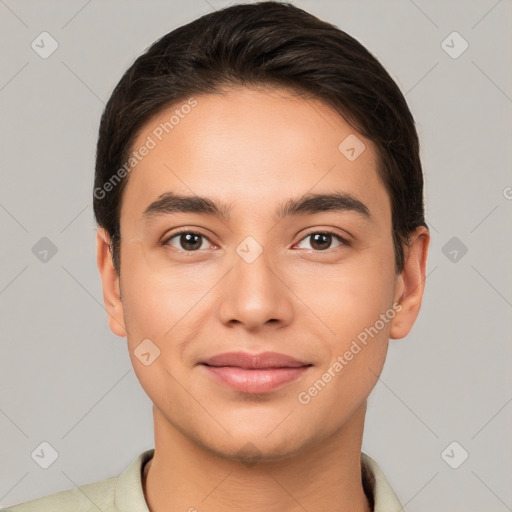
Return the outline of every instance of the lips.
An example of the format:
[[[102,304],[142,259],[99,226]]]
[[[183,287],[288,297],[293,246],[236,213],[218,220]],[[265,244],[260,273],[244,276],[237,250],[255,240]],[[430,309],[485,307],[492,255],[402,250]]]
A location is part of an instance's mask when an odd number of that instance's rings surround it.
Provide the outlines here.
[[[269,393],[301,377],[312,365],[283,354],[272,352],[267,352],[259,354],[251,354],[243,352],[231,352],[214,356],[204,361],[200,364],[211,378],[217,382],[239,392],[254,394]]]
[[[280,368],[296,368],[304,366],[309,366],[309,364],[298,360],[290,356],[274,352],[265,352],[258,354],[252,354],[244,352],[230,352],[216,355],[203,361],[202,364],[206,364],[210,366],[233,366],[245,369]]]

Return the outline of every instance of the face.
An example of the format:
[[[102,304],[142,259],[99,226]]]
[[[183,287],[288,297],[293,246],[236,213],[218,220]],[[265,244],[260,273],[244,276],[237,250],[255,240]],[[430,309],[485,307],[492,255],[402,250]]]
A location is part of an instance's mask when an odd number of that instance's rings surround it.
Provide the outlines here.
[[[127,338],[131,359],[138,379],[158,411],[158,417],[203,446],[223,456],[234,456],[250,442],[264,458],[283,457],[319,443],[341,429],[362,408],[382,369],[390,337],[402,337],[410,330],[418,311],[422,287],[407,295],[407,287],[418,283],[425,266],[424,251],[413,249],[404,274],[395,275],[390,199],[378,174],[375,146],[347,124],[341,116],[320,101],[300,99],[283,90],[235,89],[221,95],[198,95],[192,108],[176,105],[153,118],[140,133],[133,147],[152,146],[131,172],[123,196],[121,212],[121,272],[119,282],[110,265],[104,233],[98,232],[98,256],[112,332]],[[202,363],[219,354],[239,351],[251,354],[273,351],[296,359],[301,367],[262,370],[212,369]],[[171,128],[165,124],[178,109]]]

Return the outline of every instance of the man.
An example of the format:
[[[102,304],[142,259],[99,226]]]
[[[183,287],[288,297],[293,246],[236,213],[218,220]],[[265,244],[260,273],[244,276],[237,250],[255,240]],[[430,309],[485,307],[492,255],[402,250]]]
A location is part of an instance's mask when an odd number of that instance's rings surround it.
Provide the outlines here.
[[[100,123],[93,206],[97,221],[97,258],[111,331],[127,340],[134,371],[153,404],[155,448],[138,455],[120,476],[34,500],[8,509],[14,512],[79,510],[167,512],[188,511],[306,511],[396,512],[402,505],[376,462],[361,451],[366,401],[384,365],[389,340],[407,336],[419,312],[423,292],[429,236],[423,213],[423,181],[415,123],[396,84],[369,52],[349,35],[292,5],[262,1],[218,10],[175,30],[158,40],[127,70],[111,96]]]

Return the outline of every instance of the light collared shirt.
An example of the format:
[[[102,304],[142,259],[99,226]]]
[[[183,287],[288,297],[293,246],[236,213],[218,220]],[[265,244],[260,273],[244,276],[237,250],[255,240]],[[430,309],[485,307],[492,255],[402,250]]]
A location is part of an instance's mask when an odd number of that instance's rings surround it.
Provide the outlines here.
[[[139,454],[119,476],[93,483],[83,485],[71,490],[66,490],[42,497],[4,509],[0,512],[97,512],[150,512],[145,499],[142,486],[142,473],[144,465],[153,457],[154,448]],[[397,497],[378,464],[369,456],[361,451],[362,480],[365,492],[370,495],[370,504],[373,500],[373,512],[402,512],[402,507]]]

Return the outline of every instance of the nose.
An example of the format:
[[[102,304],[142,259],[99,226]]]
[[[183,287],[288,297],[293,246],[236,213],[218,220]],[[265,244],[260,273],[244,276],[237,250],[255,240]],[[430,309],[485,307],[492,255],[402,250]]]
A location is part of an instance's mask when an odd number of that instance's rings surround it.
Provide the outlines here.
[[[290,323],[293,315],[293,293],[286,283],[287,279],[280,266],[270,261],[264,251],[253,261],[247,260],[235,253],[233,267],[221,284],[223,285],[221,304],[219,310],[220,319],[222,323],[230,327],[238,325],[242,326],[249,331],[255,331],[263,329],[278,329]]]

